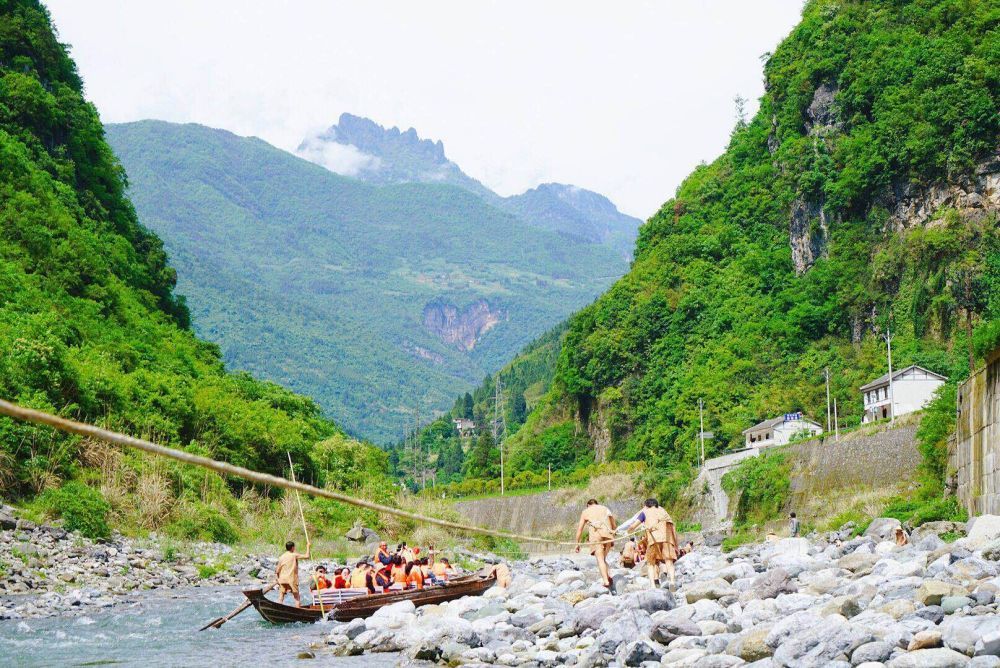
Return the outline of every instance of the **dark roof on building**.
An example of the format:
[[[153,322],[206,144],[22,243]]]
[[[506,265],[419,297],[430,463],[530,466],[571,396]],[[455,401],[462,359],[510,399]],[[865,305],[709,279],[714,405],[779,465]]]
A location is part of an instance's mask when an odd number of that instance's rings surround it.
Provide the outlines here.
[[[910,365],[908,367],[894,371],[892,377],[894,382],[902,375],[911,370],[919,370],[939,380],[946,381],[947,377],[941,375],[924,368],[917,365]],[[861,386],[860,391],[864,392],[888,384],[890,374],[886,373],[865,385]]]

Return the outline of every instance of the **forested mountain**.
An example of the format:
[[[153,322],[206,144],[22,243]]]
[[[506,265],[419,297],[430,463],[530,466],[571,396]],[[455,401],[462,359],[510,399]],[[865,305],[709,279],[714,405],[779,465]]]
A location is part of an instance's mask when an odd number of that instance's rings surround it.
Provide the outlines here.
[[[549,393],[539,401],[509,444],[511,471],[577,466],[582,459],[640,459],[655,466],[657,482],[681,481],[697,458],[698,399],[705,399],[705,429],[715,433],[708,455],[742,443],[741,431],[764,418],[799,409],[825,423],[824,368],[828,368],[843,425],[858,424],[863,411],[858,386],[886,372],[884,332],[891,330],[896,368],[915,363],[957,379],[968,373],[970,359],[1000,338],[1000,248],[996,233],[1000,200],[1000,86],[1000,13],[995,2],[968,0],[919,0],[912,2],[849,2],[814,0],[805,4],[801,22],[765,62],[766,92],[755,117],[738,121],[725,152],[710,164],[699,165],[640,232],[632,269],[600,298],[570,319]],[[544,444],[565,432],[578,439],[576,451],[544,451]]]
[[[372,183],[446,183],[465,189],[483,199],[489,204],[516,216],[526,224],[608,246],[626,258],[630,258],[641,221],[618,211],[612,202],[602,195],[576,186],[552,183],[543,184],[518,195],[503,198],[463,172],[459,166],[446,157],[443,142],[420,138],[415,129],[385,128],[369,119],[343,113],[336,124],[319,134],[306,138],[298,148],[298,154],[337,173],[352,175]]]
[[[377,185],[342,176],[258,140],[200,126],[148,121],[107,127],[108,137],[129,174],[130,191],[142,221],[161,236],[179,275],[178,292],[187,298],[198,333],[221,346],[225,362],[314,397],[328,413],[354,433],[385,443],[395,441],[420,413],[425,422],[435,410],[447,410],[454,396],[506,362],[518,349],[593,299],[628,267],[622,255],[602,243],[528,224],[463,188],[445,183],[393,183]]]
[[[45,9],[35,0],[0,1],[0,396],[28,406],[115,428],[263,471],[283,474],[289,451],[306,476],[324,484],[323,467],[344,461],[338,449],[345,444],[343,435],[312,400],[245,374],[227,374],[217,346],[198,339],[190,329],[188,308],[174,292],[176,276],[157,236],[141,225],[125,192],[125,174],[106,141],[96,109],[82,97],[82,81],[64,47],[58,42]],[[218,476],[147,459],[90,441],[0,417],[0,496],[22,499],[52,489],[73,478],[71,491],[57,498],[85,510],[101,534],[106,508],[116,513],[123,527],[166,530],[178,536],[235,540],[234,530],[250,512]],[[377,480],[386,458],[372,446],[357,443],[349,449],[372,456],[367,479]]]

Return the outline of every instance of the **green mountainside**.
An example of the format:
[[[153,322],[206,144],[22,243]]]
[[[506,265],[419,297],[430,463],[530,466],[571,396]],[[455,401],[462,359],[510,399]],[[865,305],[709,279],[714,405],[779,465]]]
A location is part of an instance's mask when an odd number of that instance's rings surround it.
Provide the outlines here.
[[[997,231],[1000,173],[1000,9],[995,2],[968,0],[853,2],[814,0],[805,4],[801,22],[765,62],[766,91],[754,119],[739,119],[726,151],[716,161],[698,167],[641,230],[631,270],[601,297],[569,320],[550,387],[508,442],[509,474],[543,471],[548,464],[571,469],[591,460],[641,460],[650,464],[650,481],[670,493],[697,462],[698,399],[705,399],[705,430],[714,432],[707,455],[743,445],[742,431],[760,420],[799,409],[825,423],[824,368],[829,368],[842,426],[857,425],[863,416],[859,386],[886,372],[884,331],[892,329],[894,367],[919,364],[957,380],[969,372],[970,358],[1000,338],[1000,248]],[[496,475],[465,464],[466,476]],[[483,426],[493,419],[488,401]]]
[[[174,295],[175,271],[168,263],[160,239],[141,225],[125,193],[125,174],[106,141],[95,107],[83,99],[81,77],[53,31],[47,11],[35,0],[1,0],[0,5],[0,397],[32,407],[121,430],[262,471],[283,474],[290,452],[305,478],[327,484],[325,471],[348,462],[344,447],[371,460],[363,480],[379,481],[387,457],[369,444],[350,443],[312,400],[243,373],[226,374],[218,348],[193,335],[185,302]],[[25,499],[67,483],[66,493],[41,496],[52,501],[56,512],[90,500],[87,532],[106,535],[105,514],[121,529],[162,529],[182,537],[235,541],[250,516],[271,514],[269,500],[235,482],[161,461],[157,462],[91,441],[0,417],[0,496]],[[362,479],[356,476],[342,486],[358,486]]]
[[[129,174],[130,193],[143,222],[162,237],[178,274],[178,292],[187,298],[198,333],[221,346],[226,363],[312,396],[332,417],[355,433],[386,444],[399,438],[418,410],[425,420],[435,411],[447,409],[455,395],[502,365],[518,349],[590,301],[628,268],[620,252],[578,236],[540,229],[488,204],[483,198],[454,185],[422,183],[371,184],[338,175],[258,140],[200,126],[147,121],[107,126],[108,137]]]

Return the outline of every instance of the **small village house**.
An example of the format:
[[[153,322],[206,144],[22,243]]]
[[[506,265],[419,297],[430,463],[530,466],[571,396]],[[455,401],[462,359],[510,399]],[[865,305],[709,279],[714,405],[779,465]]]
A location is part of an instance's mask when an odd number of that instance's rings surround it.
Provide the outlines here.
[[[471,435],[474,435],[475,431],[475,423],[473,420],[464,418],[455,418],[453,422],[460,437],[464,438]]]
[[[787,444],[794,436],[802,434],[816,435],[823,432],[822,426],[810,419],[803,416],[802,412],[794,412],[785,414],[759,423],[744,431],[746,447],[754,448],[774,446]]]
[[[892,372],[892,405],[890,409],[890,386],[888,373],[874,380],[860,388],[864,405],[863,424],[882,419],[886,419],[893,415],[897,417],[922,409],[933,396],[938,387],[947,381],[946,377],[915,365]]]

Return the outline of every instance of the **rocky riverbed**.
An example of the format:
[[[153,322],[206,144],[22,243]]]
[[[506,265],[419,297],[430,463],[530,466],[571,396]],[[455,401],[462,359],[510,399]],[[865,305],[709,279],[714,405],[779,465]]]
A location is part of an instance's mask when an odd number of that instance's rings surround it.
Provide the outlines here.
[[[236,554],[229,546],[215,543],[186,544],[181,548],[154,536],[148,539],[136,540],[117,535],[106,541],[91,541],[54,526],[37,525],[24,519],[17,519],[10,508],[0,507],[0,619],[16,619],[78,614],[90,608],[111,606],[136,591],[209,585],[246,584],[259,582],[273,573],[275,558]]]
[[[679,586],[674,593],[651,586],[639,570],[614,569],[624,580],[622,593],[612,596],[598,584],[592,558],[554,557],[513,564],[514,582],[508,590],[494,588],[483,596],[415,609],[408,602],[386,607],[370,619],[334,624],[325,642],[311,648],[317,657],[327,654],[351,656],[372,652],[403,652],[408,661],[460,665],[697,666],[706,668],[745,665],[760,667],[850,666],[903,668],[967,666],[973,668],[1000,666],[1000,618],[997,614],[1000,576],[1000,517],[985,516],[970,526],[968,536],[947,544],[943,539],[965,534],[966,526],[935,522],[915,530],[908,545],[901,547],[888,540],[899,523],[891,519],[876,519],[862,536],[852,537],[851,525],[833,533],[745,546],[725,555],[716,547],[702,546],[678,562]]]

